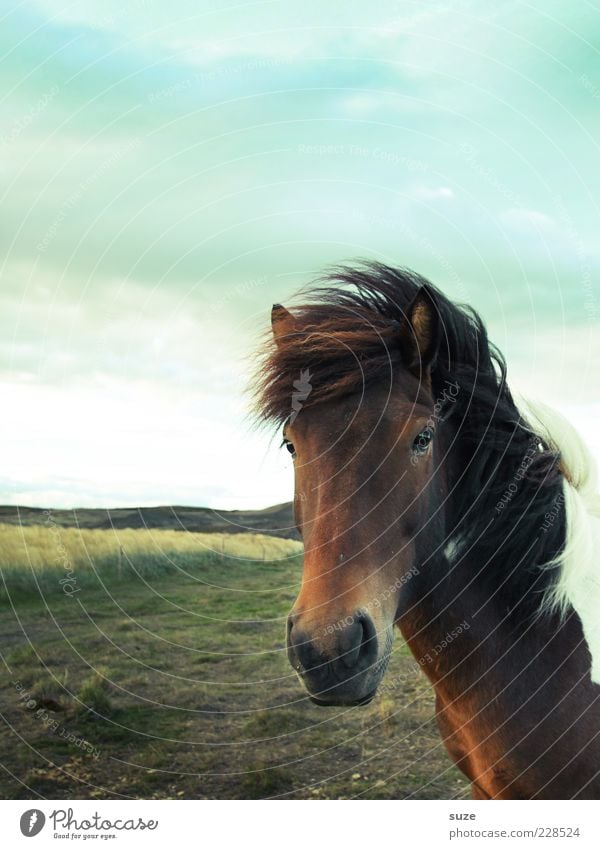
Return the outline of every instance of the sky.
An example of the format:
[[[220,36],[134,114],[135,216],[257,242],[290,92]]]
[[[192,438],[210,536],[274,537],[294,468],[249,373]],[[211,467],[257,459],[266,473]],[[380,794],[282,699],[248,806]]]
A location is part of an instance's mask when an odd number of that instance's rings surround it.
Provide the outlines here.
[[[478,309],[508,361],[511,384],[565,411],[600,456],[599,242],[600,204],[600,9],[588,2],[406,2],[200,2],[31,0],[13,6],[0,21],[0,393],[0,503],[58,507],[182,504],[229,508],[258,508],[290,499],[293,485],[291,462],[276,435],[252,429],[244,387],[273,302],[285,302],[327,264],[366,257],[413,267],[453,297]]]

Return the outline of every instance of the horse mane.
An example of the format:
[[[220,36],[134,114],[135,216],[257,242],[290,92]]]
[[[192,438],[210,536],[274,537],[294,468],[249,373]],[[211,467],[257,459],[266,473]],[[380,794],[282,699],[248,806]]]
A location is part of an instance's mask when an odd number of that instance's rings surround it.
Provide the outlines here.
[[[291,310],[293,322],[276,341],[271,332],[263,347],[255,384],[256,411],[260,420],[281,425],[291,416],[294,393],[304,383],[311,388],[302,394],[302,408],[311,407],[354,393],[383,380],[390,384],[395,370],[403,367],[399,328],[417,291],[425,286],[437,307],[441,336],[439,351],[431,371],[432,399],[442,399],[445,386],[452,382],[458,389],[444,411],[444,421],[452,427],[453,435],[447,456],[450,492],[446,504],[446,538],[454,557],[475,564],[492,595],[500,580],[514,568],[509,584],[514,610],[533,600],[537,607],[552,578],[552,570],[533,569],[545,563],[556,561],[564,545],[565,529],[564,503],[559,502],[563,479],[559,453],[542,430],[526,420],[517,407],[506,381],[506,363],[500,351],[489,341],[483,321],[471,307],[453,303],[438,288],[415,272],[374,262],[362,262],[355,266],[338,266],[300,293],[301,302]],[[545,517],[554,514],[552,523]]]

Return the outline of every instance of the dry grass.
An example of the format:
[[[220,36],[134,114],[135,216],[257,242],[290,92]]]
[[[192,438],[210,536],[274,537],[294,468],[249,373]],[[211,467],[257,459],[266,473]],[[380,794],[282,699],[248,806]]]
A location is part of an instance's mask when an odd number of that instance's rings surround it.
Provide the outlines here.
[[[19,526],[0,524],[0,598],[6,598],[7,593],[42,592],[57,588],[68,594],[88,581],[109,576],[118,580],[134,571],[139,575],[156,575],[197,568],[218,559],[243,567],[245,563],[283,560],[297,555],[302,549],[300,542],[258,534],[189,533],[184,531],[137,529],[97,530],[66,528],[50,523],[44,526]]]

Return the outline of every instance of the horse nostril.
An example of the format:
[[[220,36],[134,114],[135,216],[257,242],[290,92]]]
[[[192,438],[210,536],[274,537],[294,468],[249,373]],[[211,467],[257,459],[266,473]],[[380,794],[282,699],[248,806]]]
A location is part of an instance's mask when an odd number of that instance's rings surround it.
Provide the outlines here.
[[[301,630],[297,625],[295,621],[295,617],[289,616],[287,626],[287,637],[288,657],[293,668],[300,672],[311,672],[318,668],[321,664],[318,657],[318,652],[313,643],[310,634]]]
[[[373,620],[366,614],[361,615],[361,624],[363,629],[363,633],[361,647],[361,656],[363,660],[370,664],[376,660],[378,652],[377,632]]]
[[[342,663],[346,668],[351,669],[357,665],[362,650],[363,640],[363,629],[362,622],[355,620],[340,637],[339,644],[340,659]]]
[[[351,669],[356,667],[359,663],[363,666],[370,665],[377,658],[377,639],[374,624],[369,616],[359,612],[354,618],[353,624],[349,627],[348,631],[340,641],[341,654],[340,658],[346,668]]]
[[[330,641],[324,640],[317,630],[304,630],[300,624],[299,618],[289,615],[287,622],[287,640],[288,658],[292,666],[298,673],[312,681],[313,686],[325,687],[328,682],[338,683],[347,681],[351,676],[360,675],[365,672],[376,663],[378,654],[377,634],[373,620],[365,612],[358,612],[348,620],[349,624]]]

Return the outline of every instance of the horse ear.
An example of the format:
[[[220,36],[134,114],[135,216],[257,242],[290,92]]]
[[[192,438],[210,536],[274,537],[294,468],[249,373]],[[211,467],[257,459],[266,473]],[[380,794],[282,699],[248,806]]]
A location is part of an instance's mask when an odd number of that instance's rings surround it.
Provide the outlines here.
[[[279,344],[288,336],[292,333],[295,327],[295,320],[291,313],[284,307],[280,304],[274,304],[271,313],[271,323],[275,341]]]
[[[400,338],[401,348],[406,365],[417,377],[430,372],[434,364],[439,346],[439,314],[433,293],[425,286],[421,286],[407,309],[400,330]]]

